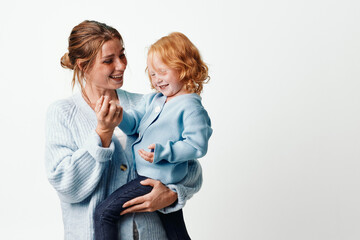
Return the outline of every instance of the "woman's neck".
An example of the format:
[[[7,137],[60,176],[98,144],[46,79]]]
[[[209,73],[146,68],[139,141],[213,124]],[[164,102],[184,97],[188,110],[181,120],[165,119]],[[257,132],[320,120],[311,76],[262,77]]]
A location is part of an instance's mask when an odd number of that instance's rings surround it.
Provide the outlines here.
[[[116,90],[112,89],[102,89],[87,87],[85,86],[83,94],[84,98],[91,108],[94,109],[97,101],[101,96],[108,96],[110,100],[118,100],[118,96],[117,95]]]

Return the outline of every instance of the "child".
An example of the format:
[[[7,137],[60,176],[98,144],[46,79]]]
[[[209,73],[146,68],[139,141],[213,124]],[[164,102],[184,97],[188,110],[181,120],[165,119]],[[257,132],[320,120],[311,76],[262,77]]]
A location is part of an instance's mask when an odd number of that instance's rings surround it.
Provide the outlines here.
[[[201,58],[199,51],[183,33],[172,33],[154,43],[149,49],[147,63],[147,69],[152,88],[156,89],[157,93],[146,95],[142,104],[135,109],[123,113],[123,119],[119,126],[128,135],[138,133],[138,138],[132,146],[136,169],[139,177],[115,191],[97,207],[94,218],[95,222],[95,232],[96,240],[103,239],[109,240],[117,238],[117,222],[120,217],[120,212],[124,210],[123,204],[129,200],[148,193],[152,190],[152,186],[144,186],[139,183],[147,178],[159,180],[164,184],[177,183],[187,175],[187,160],[203,157],[207,151],[208,141],[212,133],[211,125],[209,117],[201,102],[200,94],[204,84],[208,79],[208,68]],[[169,239],[190,239],[186,229],[181,209],[173,213],[163,214],[159,212],[159,216]],[[151,151],[144,151],[145,147]]]

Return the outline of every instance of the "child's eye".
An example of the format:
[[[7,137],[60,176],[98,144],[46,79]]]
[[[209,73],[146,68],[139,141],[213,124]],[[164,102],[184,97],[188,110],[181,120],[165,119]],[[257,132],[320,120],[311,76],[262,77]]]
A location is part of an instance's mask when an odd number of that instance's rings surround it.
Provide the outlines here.
[[[112,63],[112,60],[107,60],[103,61],[103,63],[108,64]]]
[[[121,60],[122,59],[125,58],[125,54],[124,53],[119,56]]]

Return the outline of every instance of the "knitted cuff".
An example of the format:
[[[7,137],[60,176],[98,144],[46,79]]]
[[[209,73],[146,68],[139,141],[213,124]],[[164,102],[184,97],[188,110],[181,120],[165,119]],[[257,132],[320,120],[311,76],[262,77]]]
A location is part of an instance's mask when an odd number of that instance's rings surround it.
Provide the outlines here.
[[[168,184],[170,185],[166,185],[169,189],[177,193],[178,194],[178,198],[176,202],[173,204],[169,206],[159,210],[157,210],[165,214],[177,211],[183,208],[185,205],[187,199],[186,198],[186,194],[184,190],[180,187],[174,184]]]
[[[100,137],[96,132],[95,130],[90,133],[90,134],[87,140],[84,145],[84,148],[91,154],[96,161],[101,162],[105,162],[111,160],[115,149],[115,146],[112,140],[111,143],[109,147],[107,148],[102,147],[102,145]]]

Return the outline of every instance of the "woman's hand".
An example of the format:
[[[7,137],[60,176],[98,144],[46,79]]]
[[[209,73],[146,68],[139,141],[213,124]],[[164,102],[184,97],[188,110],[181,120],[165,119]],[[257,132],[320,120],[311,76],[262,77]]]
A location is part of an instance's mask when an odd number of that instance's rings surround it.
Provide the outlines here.
[[[96,131],[100,137],[102,142],[102,147],[109,147],[113,133],[115,127],[119,125],[122,120],[123,110],[118,101],[110,101],[109,96],[101,96],[96,103],[95,108],[95,112],[97,117],[98,123],[96,129]]]
[[[177,200],[177,193],[174,192],[161,183],[160,181],[151,179],[147,179],[141,182],[142,185],[149,185],[153,187],[153,190],[149,193],[143,196],[138,197],[131,200],[125,203],[123,207],[128,208],[119,214],[122,215],[133,212],[152,212],[161,209],[170,205]]]

